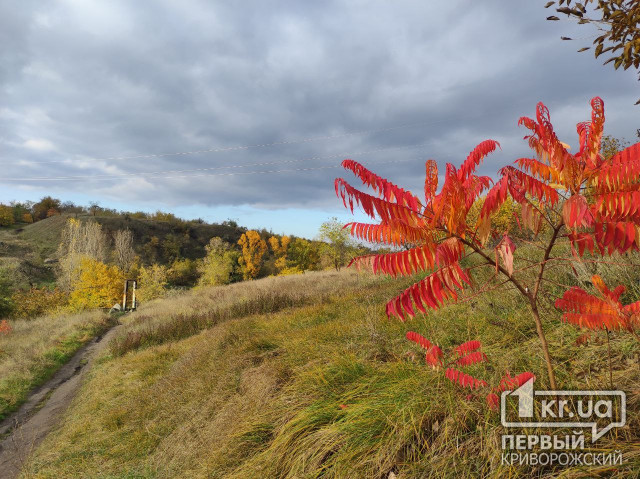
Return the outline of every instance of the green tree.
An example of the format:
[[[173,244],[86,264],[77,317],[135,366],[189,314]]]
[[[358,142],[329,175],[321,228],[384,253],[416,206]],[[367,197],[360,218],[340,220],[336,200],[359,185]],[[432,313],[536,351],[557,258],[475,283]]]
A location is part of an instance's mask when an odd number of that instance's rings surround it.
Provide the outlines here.
[[[162,246],[163,256],[166,261],[170,262],[174,261],[180,257],[185,244],[185,240],[182,236],[171,233],[172,234],[168,234],[162,242]]]
[[[240,253],[232,248],[230,244],[225,242],[219,237],[213,237],[205,248],[207,253],[200,266],[199,271],[201,275],[199,282],[199,286],[205,286],[222,285],[230,283],[234,277],[235,267],[238,263]]]
[[[11,314],[14,308],[14,304],[12,300],[13,288],[13,283],[11,279],[11,275],[9,271],[3,268],[4,269],[0,269],[0,318],[5,317]]]
[[[300,271],[315,270],[318,268],[320,259],[318,246],[310,241],[300,238],[295,238],[290,242],[289,250],[290,266],[297,267]]]
[[[630,146],[629,142],[623,139],[619,139],[614,137],[610,135],[603,135],[601,142],[601,147],[600,152],[606,160],[610,158],[619,152]]]
[[[321,248],[321,252],[323,256],[327,257],[334,268],[339,271],[341,267],[345,265],[350,255],[353,251],[353,245],[348,230],[343,228],[343,224],[339,222],[337,218],[333,217],[320,226],[319,235],[319,239],[324,242]]]
[[[187,258],[183,259],[176,259],[172,264],[168,271],[168,282],[173,286],[187,287],[195,285],[200,275],[198,268],[198,263],[194,260]]]

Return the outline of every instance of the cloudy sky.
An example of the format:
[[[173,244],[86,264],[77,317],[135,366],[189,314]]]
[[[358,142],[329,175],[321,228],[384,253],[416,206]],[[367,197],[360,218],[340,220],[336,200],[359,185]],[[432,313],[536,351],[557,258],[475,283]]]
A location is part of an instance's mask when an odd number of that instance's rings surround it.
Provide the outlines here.
[[[616,71],[577,49],[592,42],[595,31],[568,21],[546,22],[545,1],[374,1],[210,1],[56,0],[47,2],[0,0],[0,201],[36,199],[48,194],[83,204],[93,201],[119,209],[152,211],[163,209],[184,217],[220,221],[231,217],[244,225],[312,237],[322,221],[331,216],[348,219],[334,193],[332,180],[344,172],[336,167],[343,158],[352,157],[399,184],[420,192],[425,159],[459,164],[477,143],[490,137],[501,142],[503,149],[488,159],[480,171],[493,176],[501,166],[529,153],[516,120],[523,115],[533,116],[537,101],[545,101],[562,140],[576,146],[575,123],[589,118],[589,99],[597,94],[605,100],[608,134],[633,140],[640,125],[640,108],[632,105],[640,95],[640,86],[633,71]],[[560,41],[561,34],[581,39],[573,42]]]

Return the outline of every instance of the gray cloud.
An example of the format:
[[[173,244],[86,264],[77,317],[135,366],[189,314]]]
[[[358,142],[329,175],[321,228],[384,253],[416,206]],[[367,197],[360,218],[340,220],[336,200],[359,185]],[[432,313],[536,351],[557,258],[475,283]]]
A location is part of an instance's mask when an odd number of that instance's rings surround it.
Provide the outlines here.
[[[536,101],[544,100],[563,139],[575,143],[575,124],[589,117],[588,99],[597,94],[606,100],[609,133],[630,138],[636,130],[638,85],[632,72],[617,72],[574,50],[583,45],[559,41],[560,35],[587,37],[591,31],[566,22],[546,23],[543,2],[364,2],[205,2],[103,2],[69,0],[49,2],[0,2],[0,99],[0,178],[131,174],[126,179],[22,183],[47,188],[57,194],[90,191],[98,200],[118,199],[132,204],[152,200],[165,207],[181,205],[251,205],[263,208],[307,207],[324,208],[336,206],[331,180],[342,171],[335,169],[229,176],[196,176],[188,178],[149,178],[150,171],[196,169],[256,163],[280,162],[425,143],[423,147],[379,151],[358,158],[382,174],[420,191],[425,158],[459,163],[476,143],[488,137],[501,141],[503,149],[488,159],[481,172],[492,175],[505,163],[528,153],[516,120],[523,115],[533,115]],[[407,127],[321,140],[224,152],[125,160],[96,160],[103,158],[255,145],[398,126]],[[226,170],[237,172],[321,167],[338,163],[338,157]],[[224,173],[225,169],[186,173],[196,175]],[[19,186],[21,182],[0,180],[5,185]]]

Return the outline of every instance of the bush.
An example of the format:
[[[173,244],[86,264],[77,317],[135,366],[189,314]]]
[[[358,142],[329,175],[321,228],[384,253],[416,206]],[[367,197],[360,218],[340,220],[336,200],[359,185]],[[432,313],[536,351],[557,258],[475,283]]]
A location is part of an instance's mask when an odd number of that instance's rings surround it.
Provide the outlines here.
[[[12,296],[12,300],[14,307],[12,317],[27,319],[41,316],[54,311],[59,311],[68,304],[69,298],[69,294],[57,288],[52,290],[47,288],[34,288],[27,290],[16,291]]]

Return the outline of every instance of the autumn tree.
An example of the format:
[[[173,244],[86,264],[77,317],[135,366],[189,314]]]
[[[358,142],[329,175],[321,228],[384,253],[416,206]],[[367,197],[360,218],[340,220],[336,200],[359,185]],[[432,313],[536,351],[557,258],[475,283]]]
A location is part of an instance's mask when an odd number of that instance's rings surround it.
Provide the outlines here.
[[[286,236],[282,236],[280,239],[275,236],[271,236],[268,240],[271,248],[275,257],[275,267],[279,273],[287,267],[287,253],[290,242],[290,237]]]
[[[636,69],[640,69],[640,30],[638,26],[640,22],[640,3],[636,0],[586,0],[582,3],[578,2],[571,4],[571,0],[558,0],[549,2],[544,6],[547,8],[555,6],[558,13],[577,20],[579,24],[590,24],[596,26],[600,33],[593,42],[595,59],[608,53],[608,57],[604,64],[612,63],[615,69],[622,67],[626,70],[632,66]],[[559,16],[551,15],[546,20],[555,21],[560,20]],[[588,51],[592,47],[581,47],[578,52]],[[560,37],[564,40],[573,40],[569,37]],[[635,103],[640,105],[640,100]]]
[[[245,280],[250,279],[255,279],[258,275],[262,266],[263,257],[267,250],[267,243],[261,238],[259,233],[253,230],[250,230],[243,234],[238,242],[242,249],[242,254],[239,261],[243,271],[243,276]]]
[[[604,102],[597,97],[592,100],[592,120],[578,124],[580,148],[574,155],[557,137],[552,126],[548,109],[542,103],[538,104],[535,119],[523,117],[518,122],[530,131],[526,138],[536,158],[521,158],[501,169],[498,181],[474,174],[483,158],[499,146],[493,139],[479,144],[459,167],[447,163],[442,187],[438,194],[438,168],[434,160],[427,161],[424,200],[382,178],[355,161],[345,160],[343,165],[374,191],[375,196],[360,191],[341,178],[335,180],[336,193],[352,211],[358,206],[369,216],[380,222],[371,224],[354,222],[348,225],[353,236],[371,242],[383,243],[397,247],[410,244],[415,246],[408,250],[356,258],[353,262],[393,276],[429,272],[426,276],[386,304],[386,314],[404,320],[428,309],[437,309],[450,300],[458,300],[462,291],[473,286],[482,292],[508,282],[528,305],[542,349],[551,388],[557,389],[551,353],[546,337],[540,312],[542,298],[551,294],[550,286],[557,286],[556,277],[548,271],[551,265],[580,261],[586,250],[596,256],[640,249],[640,142],[606,159],[600,153],[604,121]],[[517,269],[514,254],[516,245],[509,235],[495,227],[492,218],[509,196],[521,206],[521,223],[535,234],[541,221],[548,225],[547,234],[537,234],[532,243],[532,252]],[[494,272],[488,281],[476,286],[471,268],[464,268],[462,259],[473,255],[479,260],[475,268],[488,268]],[[478,221],[470,222],[469,211],[476,199],[488,189]],[[574,256],[568,257],[554,252],[554,246],[562,242],[569,243]],[[497,238],[496,247],[488,247],[488,238]]]
[[[55,212],[59,212],[61,203],[59,199],[52,198],[51,196],[46,196],[38,202],[33,205],[33,210],[32,212],[34,220],[37,221],[45,219]]]
[[[321,253],[328,258],[333,267],[338,271],[345,265],[348,260],[353,247],[348,231],[343,228],[343,226],[335,216],[321,224],[319,231],[319,239],[324,242],[321,248]]]
[[[201,275],[199,281],[199,286],[211,286],[228,284],[232,281],[235,269],[240,255],[239,252],[233,249],[230,244],[217,237],[213,237],[205,248],[207,253],[199,269]]]
[[[15,220],[12,208],[8,206],[0,204],[0,226],[9,226],[14,224]]]
[[[70,290],[80,271],[79,267],[83,258],[87,258],[102,262],[106,259],[107,239],[100,224],[94,221],[81,222],[75,219],[69,219],[63,232],[58,250],[59,262],[59,284],[62,289],[67,291]]]
[[[134,243],[133,233],[127,229],[125,230],[119,230],[114,233],[114,241],[113,256],[115,265],[119,267],[123,271],[127,273],[130,269],[135,259],[135,252],[133,247]]]
[[[109,308],[115,304],[120,302],[123,288],[124,274],[117,266],[110,266],[100,261],[87,257],[83,257],[78,266],[78,273],[74,280],[69,298],[69,305],[72,310],[81,310],[95,308]]]
[[[147,267],[141,267],[139,272],[138,285],[139,286],[137,294],[140,301],[147,301],[161,297],[166,293],[168,270],[164,265],[153,264]]]

